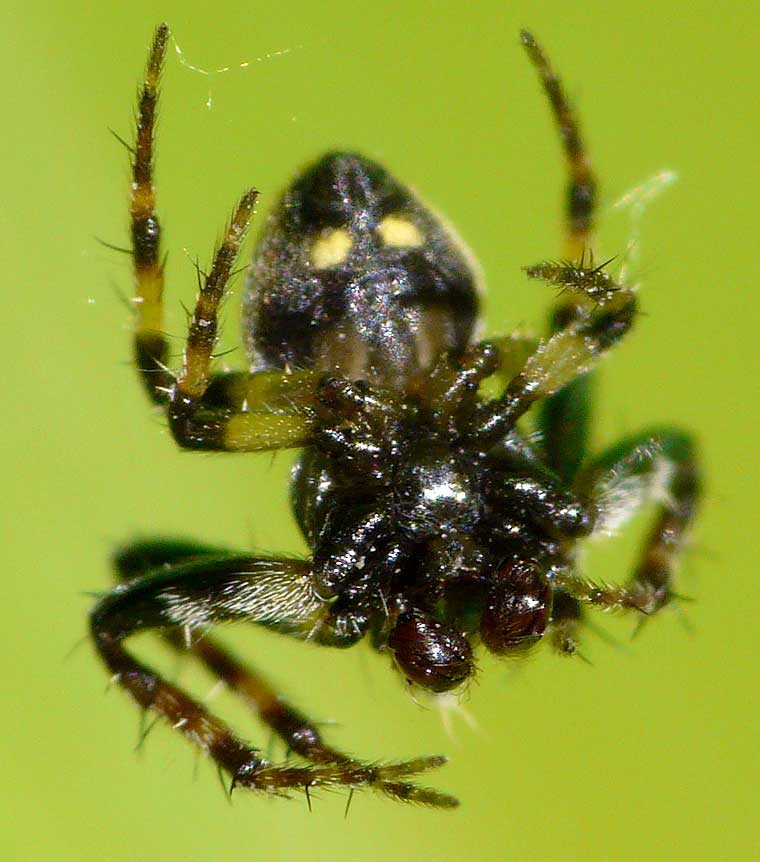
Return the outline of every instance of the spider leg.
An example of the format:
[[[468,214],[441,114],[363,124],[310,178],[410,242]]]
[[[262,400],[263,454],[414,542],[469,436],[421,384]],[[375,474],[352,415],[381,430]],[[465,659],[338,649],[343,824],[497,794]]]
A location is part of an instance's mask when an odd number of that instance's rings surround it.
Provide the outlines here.
[[[298,392],[304,373],[294,381],[281,382],[283,375],[264,371],[260,380],[256,374],[235,375],[235,383],[215,381],[228,375],[212,375],[209,370],[211,353],[216,343],[218,309],[253,212],[257,193],[250,189],[241,199],[201,290],[190,327],[182,371],[177,378],[168,366],[169,345],[164,332],[164,270],[160,247],[160,229],[153,176],[155,118],[159,94],[159,82],[169,37],[168,27],[163,23],[155,32],[138,101],[135,143],[130,149],[132,160],[130,212],[135,291],[134,356],[146,390],[154,404],[169,404],[170,423],[180,445],[189,448],[248,450],[303,445],[309,438],[308,422],[302,412],[303,388]],[[212,406],[205,403],[203,397],[210,383],[213,387]],[[220,403],[220,396],[229,394],[234,403]]]
[[[313,442],[315,419],[312,409],[312,387],[303,379],[291,383],[285,374],[277,374],[278,380],[273,386],[267,386],[271,391],[271,401],[260,402],[244,400],[239,410],[206,402],[205,397],[197,402],[185,401],[171,406],[169,412],[170,427],[176,442],[182,448],[205,451],[228,451],[247,452],[305,447]],[[237,393],[246,388],[243,378],[252,382],[251,391],[258,388],[255,378],[261,375],[271,377],[271,372],[258,372],[252,375],[235,375],[235,381],[224,381],[213,389],[214,399],[218,396],[235,398]]]
[[[575,262],[587,259],[592,266],[593,257],[592,236],[597,184],[584,143],[577,117],[570,104],[560,80],[546,55],[530,33],[522,32],[521,39],[530,59],[537,71],[551,106],[560,135],[567,165],[568,177],[565,201],[565,220],[566,228],[564,258]],[[542,407],[539,423],[549,466],[568,483],[572,481],[585,456],[593,385],[591,375],[585,373],[546,400]],[[561,330],[577,317],[580,309],[573,294],[565,294],[552,311],[550,326],[552,333]]]
[[[673,571],[698,505],[700,490],[699,472],[693,442],[689,435],[675,429],[661,429],[624,440],[590,464],[578,476],[578,487],[597,508],[596,533],[612,532],[624,524],[633,514],[650,501],[658,502],[657,515],[640,560],[627,584],[623,586],[596,584],[574,574],[567,573],[558,577],[557,586],[579,601],[606,609],[635,609],[649,616],[664,607],[673,597]]]
[[[314,723],[283,701],[261,677],[243,667],[231,654],[205,636],[191,644],[190,652],[241,696],[292,749],[312,763],[304,766],[272,765],[193,698],[132,657],[124,648],[123,641],[138,630],[158,629],[175,649],[185,649],[182,629],[203,629],[223,620],[244,619],[305,639],[329,613],[329,606],[313,590],[309,565],[303,561],[234,555],[217,548],[169,539],[139,541],[118,552],[115,562],[120,577],[127,582],[100,601],[91,614],[91,628],[96,647],[107,668],[143,709],[154,711],[213,758],[219,767],[232,776],[232,785],[283,795],[312,787],[369,788],[396,799],[439,807],[453,807],[458,803],[450,797],[406,781],[406,777],[436,768],[446,761],[441,757],[422,757],[399,763],[366,764],[324,744]]]
[[[218,335],[218,310],[225,293],[234,265],[252,219],[258,194],[257,190],[249,189],[243,195],[233,214],[223,238],[215,254],[210,271],[204,276],[191,321],[184,352],[183,365],[171,394],[171,408],[177,409],[181,405],[199,402],[209,385],[211,359]]]
[[[164,403],[173,380],[166,366],[169,350],[168,342],[163,332],[163,306],[164,268],[160,256],[160,224],[155,209],[155,190],[153,182],[153,147],[155,115],[158,98],[158,86],[169,34],[168,27],[163,23],[155,32],[142,87],[139,91],[135,143],[132,152],[132,180],[130,202],[132,253],[136,290],[134,299],[135,313],[134,348],[135,360],[150,398],[156,403]]]
[[[521,41],[540,78],[543,87],[551,106],[560,135],[567,164],[568,178],[566,197],[566,245],[565,256],[571,260],[580,260],[588,250],[596,199],[596,182],[584,144],[577,119],[558,76],[548,58],[531,33],[522,30]]]
[[[206,275],[195,306],[184,353],[183,367],[170,390],[168,412],[170,427],[177,443],[184,448],[205,450],[252,451],[307,446],[311,441],[314,424],[313,403],[321,376],[315,372],[280,370],[214,375],[211,371],[211,363],[218,332],[218,310],[236,258],[252,216],[257,192],[251,190],[242,197],[216,254],[210,272]]]
[[[474,445],[483,448],[495,444],[515,427],[516,422],[538,401],[552,396],[597,365],[601,357],[629,331],[635,318],[636,306],[636,295],[627,288],[621,287],[591,307],[584,308],[582,315],[570,319],[548,339],[542,342],[533,354],[528,358],[520,372],[514,376],[501,396],[484,405],[471,437]]]

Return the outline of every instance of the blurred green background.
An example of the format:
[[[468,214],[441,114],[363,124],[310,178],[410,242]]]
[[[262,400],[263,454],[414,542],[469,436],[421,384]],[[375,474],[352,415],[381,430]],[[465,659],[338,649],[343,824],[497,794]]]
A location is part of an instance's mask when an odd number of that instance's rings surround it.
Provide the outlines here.
[[[2,451],[4,637],[0,723],[0,858],[10,860],[274,859],[699,860],[760,858],[759,802],[757,526],[758,306],[757,4],[744,2],[570,3],[349,2],[101,4],[28,1],[5,8],[0,57],[4,95],[2,225],[4,280],[5,422]],[[310,815],[304,801],[270,801],[238,793],[229,806],[208,763],[195,764],[190,747],[162,726],[137,756],[138,712],[118,690],[104,696],[106,677],[83,638],[91,592],[106,588],[111,546],[135,534],[179,533],[240,547],[302,552],[285,500],[290,456],[211,456],[176,452],[160,418],[151,414],[129,366],[129,315],[119,297],[131,290],[128,261],[95,241],[126,243],[127,160],[107,128],[129,137],[134,97],[153,27],[167,19],[188,62],[208,70],[230,65],[230,72],[204,77],[169,57],[161,111],[157,174],[169,261],[169,331],[180,336],[195,287],[190,257],[206,258],[235,199],[248,183],[262,189],[262,211],[300,165],[328,147],[353,147],[383,161],[455,222],[486,271],[488,332],[542,323],[551,292],[525,280],[518,267],[558,253],[561,160],[547,106],[516,38],[521,25],[535,29],[558,67],[581,114],[602,185],[601,233],[604,252],[622,253],[631,232],[628,216],[610,208],[621,195],[663,167],[677,170],[681,180],[652,205],[641,224],[644,311],[635,334],[604,364],[595,445],[605,445],[623,433],[667,421],[695,430],[707,475],[705,501],[679,586],[697,601],[660,617],[632,641],[633,620],[602,618],[618,649],[590,634],[584,648],[592,666],[541,652],[518,666],[486,658],[464,704],[477,726],[453,714],[451,736],[437,711],[414,704],[385,661],[362,647],[335,654],[242,627],[225,634],[309,713],[336,724],[328,738],[371,759],[446,752],[452,762],[430,781],[463,800],[455,814],[408,808],[361,793],[344,821],[344,796],[321,794]],[[637,531],[589,554],[589,573],[607,580],[624,579],[637,541]],[[268,736],[224,694],[214,704],[250,738],[266,747]],[[180,678],[201,695],[211,682],[183,666]],[[225,345],[237,343],[235,301],[228,305]],[[161,650],[142,641],[138,648],[172,671]]]

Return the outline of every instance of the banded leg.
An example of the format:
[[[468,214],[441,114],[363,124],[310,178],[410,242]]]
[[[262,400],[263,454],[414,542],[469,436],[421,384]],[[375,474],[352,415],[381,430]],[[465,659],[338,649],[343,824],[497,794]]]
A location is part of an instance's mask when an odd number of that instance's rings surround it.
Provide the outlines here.
[[[155,403],[166,403],[173,379],[167,368],[169,345],[164,334],[163,315],[164,266],[160,258],[160,225],[155,209],[155,190],[153,180],[153,141],[159,82],[169,34],[168,27],[163,23],[155,33],[138,102],[135,144],[132,153],[132,180],[130,202],[132,253],[136,287],[135,310],[134,357],[148,394]]]
[[[591,264],[593,251],[589,246],[596,196],[596,182],[583,144],[579,126],[556,73],[532,34],[523,30],[521,40],[538,73],[554,114],[562,140],[569,173],[566,210],[566,261],[554,266],[539,266],[528,270],[560,269],[573,270],[575,288],[565,292],[566,300],[553,311],[552,335],[527,362],[522,372],[515,377],[500,400],[484,410],[482,423],[475,436],[480,445],[498,441],[537,400],[546,399],[541,423],[549,465],[567,480],[571,480],[579,467],[585,452],[591,391],[589,375],[599,357],[630,328],[636,308],[635,299],[630,291],[613,283],[609,277]],[[599,290],[599,283],[609,286],[607,290]],[[588,260],[592,270],[583,265]]]
[[[698,468],[692,438],[674,429],[664,429],[625,440],[595,461],[578,476],[579,488],[597,508],[596,532],[612,532],[624,524],[633,514],[651,500],[659,503],[655,522],[645,545],[643,554],[627,585],[618,587],[594,583],[575,575],[562,575],[556,585],[581,602],[607,609],[634,609],[648,615],[657,612],[673,598],[673,571],[698,505],[700,487]]]
[[[212,375],[211,362],[218,331],[218,311],[236,259],[252,217],[257,191],[251,190],[244,195],[234,214],[198,296],[185,348],[183,366],[169,395],[169,424],[177,444],[188,449],[243,451],[247,452],[305,446],[311,442],[314,420],[313,412],[309,408],[319,376],[309,371],[288,375],[283,372],[264,372],[248,375]],[[211,404],[206,397],[211,386]],[[227,402],[217,407],[220,399]]]
[[[198,296],[184,353],[183,367],[172,387],[169,398],[169,423],[176,441],[183,448],[204,450],[253,451],[305,446],[311,444],[315,422],[313,404],[323,376],[311,371],[263,371],[252,373],[212,374],[211,363],[218,332],[218,310],[252,215],[257,193],[253,189],[244,195],[231,221]]]
[[[243,196],[216,256],[198,301],[185,354],[184,367],[178,381],[168,367],[169,345],[164,332],[164,271],[160,248],[160,229],[153,176],[155,124],[160,77],[169,38],[168,26],[162,23],[155,32],[138,101],[135,142],[132,152],[132,181],[130,199],[132,254],[136,285],[134,345],[135,361],[149,396],[156,403],[170,403],[170,418],[179,444],[190,448],[263,449],[305,445],[309,435],[309,423],[299,408],[304,399],[302,373],[298,380],[283,382],[281,393],[274,392],[283,375],[262,374],[263,381],[256,375],[211,375],[209,371],[211,352],[216,342],[216,312],[227,285],[235,260],[252,215],[257,193],[252,189]],[[211,385],[212,404],[205,404],[202,396]],[[269,407],[271,399],[276,402],[274,410]],[[294,406],[287,410],[286,401]],[[191,401],[196,410],[188,409]]]
[[[568,169],[568,181],[566,195],[566,241],[565,258],[578,262],[589,250],[589,238],[593,225],[593,217],[596,199],[596,181],[583,142],[578,122],[559,79],[548,58],[531,33],[522,30],[521,41],[540,78],[542,85],[550,103],[560,134]]]
[[[304,371],[293,373],[263,371],[253,374],[213,375],[211,369],[212,354],[217,341],[219,308],[236,259],[252,217],[257,192],[251,189],[241,199],[202,286],[195,307],[184,352],[183,367],[172,387],[169,400],[169,424],[177,443],[184,448],[205,450],[252,451],[306,446],[311,442],[315,421],[312,405],[321,376],[313,372]]]
[[[297,637],[306,637],[326,614],[326,603],[312,591],[308,564],[292,560],[252,559],[181,541],[160,539],[135,543],[118,553],[115,563],[120,576],[129,583],[103,599],[94,610],[91,619],[94,641],[107,667],[143,709],[152,709],[214,758],[218,765],[232,776],[232,784],[287,796],[289,791],[321,786],[367,787],[396,799],[439,807],[454,807],[456,800],[403,779],[436,768],[446,761],[440,757],[423,757],[400,763],[367,765],[325,745],[313,723],[278,697],[262,678],[242,666],[228,652],[205,636],[191,645],[191,652],[244,699],[291,749],[314,764],[306,766],[272,765],[193,699],[130,656],[121,644],[133,632],[149,628],[160,629],[169,643],[178,651],[186,645],[179,631],[204,627],[228,619],[246,619]]]
[[[530,33],[523,32],[520,38],[538,74],[549,101],[561,136],[568,172],[565,211],[566,232],[564,258],[572,262],[591,260],[593,250],[591,240],[597,185],[583,141],[577,118],[569,103],[560,80],[543,51]],[[584,458],[590,418],[590,404],[593,393],[593,382],[591,376],[587,374],[581,376],[547,399],[542,408],[539,424],[542,434],[548,463],[555,472],[568,483],[572,481]],[[559,331],[578,315],[577,303],[573,297],[568,297],[552,311],[550,326],[552,332]]]
[[[132,157],[132,182],[130,192],[130,217],[135,289],[134,305],[135,309],[134,352],[135,360],[150,398],[156,403],[167,403],[176,379],[167,365],[169,357],[169,344],[164,333],[164,312],[163,299],[165,280],[160,244],[161,233],[159,217],[156,212],[156,196],[153,174],[155,123],[159,94],[159,84],[169,37],[169,30],[167,24],[161,24],[155,32],[142,85],[139,92],[134,146],[130,150]]]

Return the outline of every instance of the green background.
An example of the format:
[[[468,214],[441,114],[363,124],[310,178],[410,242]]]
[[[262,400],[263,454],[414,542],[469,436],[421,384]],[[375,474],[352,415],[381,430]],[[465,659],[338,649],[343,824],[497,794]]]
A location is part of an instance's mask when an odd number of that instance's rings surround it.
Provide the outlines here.
[[[753,3],[586,3],[322,2],[66,4],[34,1],[5,8],[0,59],[3,86],[2,187],[4,393],[2,555],[3,650],[0,731],[0,859],[148,860],[267,859],[700,860],[758,858],[758,486],[758,217],[757,6]],[[107,129],[129,135],[134,96],[153,26],[168,19],[188,61],[208,69],[248,62],[251,66],[206,78],[169,58],[161,109],[158,175],[169,262],[168,331],[180,336],[195,287],[190,257],[205,259],[241,189],[255,183],[268,205],[296,168],[326,148],[350,146],[382,160],[455,222],[487,272],[487,331],[542,324],[551,293],[524,278],[518,267],[558,253],[561,161],[548,109],[516,38],[519,26],[533,27],[559,67],[581,115],[602,185],[601,234],[604,252],[621,253],[631,232],[628,217],[610,209],[618,197],[661,168],[677,169],[681,180],[652,205],[642,221],[642,316],[636,331],[604,365],[595,446],[649,425],[672,422],[694,431],[700,443],[706,477],[705,501],[679,586],[697,602],[660,616],[631,642],[632,619],[601,619],[618,649],[589,634],[584,648],[592,666],[540,652],[520,665],[484,657],[464,704],[478,728],[454,714],[451,739],[437,711],[414,703],[384,660],[362,647],[335,654],[241,627],[225,635],[313,716],[336,723],[328,738],[370,759],[447,752],[452,762],[430,782],[462,798],[455,814],[409,808],[360,793],[344,821],[345,796],[321,794],[310,815],[304,802],[257,799],[240,792],[229,806],[208,763],[195,763],[190,747],[162,726],[137,756],[138,712],[118,690],[103,695],[106,678],[83,637],[92,592],[106,588],[111,546],[138,533],[180,533],[240,547],[303,551],[285,503],[290,456],[212,456],[176,452],[160,417],[151,414],[129,366],[129,316],[118,295],[130,292],[129,262],[94,241],[126,242],[127,158]],[[642,525],[627,536],[589,552],[589,573],[610,581],[625,578]],[[268,736],[223,694],[214,703],[246,736],[266,747]],[[185,666],[180,678],[201,695],[211,683]],[[225,344],[236,344],[236,303],[230,302]],[[172,671],[161,650],[143,642],[138,648]]]

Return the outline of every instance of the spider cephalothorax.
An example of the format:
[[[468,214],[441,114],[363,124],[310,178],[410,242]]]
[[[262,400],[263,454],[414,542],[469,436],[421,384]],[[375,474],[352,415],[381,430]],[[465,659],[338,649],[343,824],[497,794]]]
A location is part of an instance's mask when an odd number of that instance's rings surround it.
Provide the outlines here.
[[[135,357],[151,400],[165,406],[172,434],[182,447],[204,450],[249,451],[302,448],[293,476],[292,509],[311,552],[310,559],[254,556],[169,537],[131,543],[115,556],[120,586],[100,601],[91,615],[92,635],[104,663],[142,708],[157,712],[213,757],[236,785],[282,794],[322,786],[366,787],[408,801],[451,808],[457,800],[407,779],[444,763],[440,756],[386,764],[367,764],[324,743],[316,727],[206,633],[214,623],[244,619],[323,646],[347,647],[367,637],[375,649],[388,654],[409,683],[437,694],[458,688],[471,676],[478,644],[498,655],[523,653],[547,636],[559,653],[574,654],[585,605],[654,614],[672,599],[672,571],[699,494],[691,438],[670,428],[633,436],[594,459],[586,455],[590,370],[630,330],[636,311],[635,293],[593,261],[590,234],[595,188],[576,123],[548,61],[529,33],[521,36],[556,112],[569,167],[567,256],[525,268],[528,275],[562,288],[548,338],[539,342],[519,334],[477,342],[477,289],[470,257],[453,234],[382,167],[354,153],[328,153],[290,185],[262,232],[245,293],[244,338],[252,365],[248,371],[216,373],[210,368],[217,335],[217,311],[254,210],[256,191],[244,194],[201,289],[191,322],[181,371],[175,375],[166,365],[168,350],[162,327],[163,270],[152,180],[154,114],[168,31],[164,25],[156,33],[139,102],[131,203],[133,254],[137,285]],[[155,627],[175,649],[185,648],[243,697],[303,763],[271,765],[198,702],[131,656],[122,643],[131,633]],[[578,541],[611,528],[653,497],[660,508],[642,558],[626,586],[596,585],[577,572]],[[540,401],[539,435],[521,429],[521,419]],[[486,397],[480,384],[490,377],[497,395]]]

